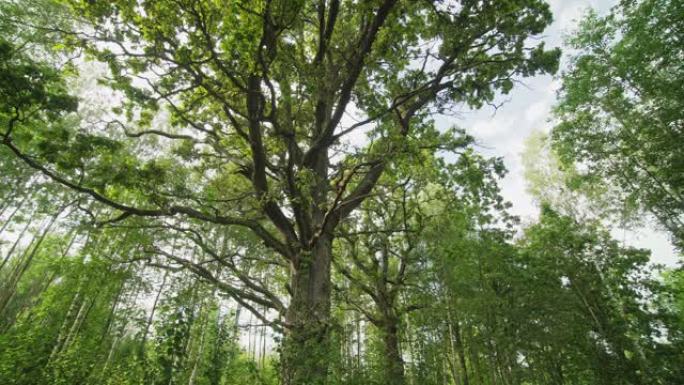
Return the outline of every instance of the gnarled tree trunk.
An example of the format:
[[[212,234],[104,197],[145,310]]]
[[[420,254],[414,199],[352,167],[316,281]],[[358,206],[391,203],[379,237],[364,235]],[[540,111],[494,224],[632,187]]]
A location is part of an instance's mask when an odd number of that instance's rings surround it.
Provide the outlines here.
[[[385,360],[384,364],[385,382],[388,385],[405,385],[405,377],[404,364],[399,345],[399,321],[397,317],[389,317],[384,320],[381,331],[384,345],[384,350]]]
[[[291,302],[287,312],[286,319],[287,327],[281,353],[281,366],[283,385],[317,385],[326,383],[331,349],[329,336],[330,332],[331,282],[330,268],[332,253],[332,237],[328,235],[322,235],[311,249],[299,255],[293,262],[291,266]]]

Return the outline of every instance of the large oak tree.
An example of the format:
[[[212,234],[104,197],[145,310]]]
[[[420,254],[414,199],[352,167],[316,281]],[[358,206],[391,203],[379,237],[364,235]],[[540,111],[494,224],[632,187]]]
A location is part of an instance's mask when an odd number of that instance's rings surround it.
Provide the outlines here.
[[[237,286],[225,282],[219,287],[237,300],[273,309],[283,317],[273,322],[286,333],[281,355],[282,379],[284,384],[318,384],[326,382],[330,326],[332,246],[337,226],[370,195],[383,172],[396,157],[418,147],[438,151],[430,116],[463,104],[476,108],[511,89],[515,78],[556,71],[558,52],[533,41],[552,20],[547,4],[538,0],[474,1],[329,0],[193,1],[61,1],[65,18],[42,14],[37,17],[14,15],[13,23],[60,39],[57,49],[69,54],[84,52],[88,58],[108,64],[108,72],[100,80],[112,90],[112,109],[98,114],[80,112],[80,120],[57,70],[39,62],[46,52],[32,53],[16,42],[2,42],[0,53],[4,57],[0,115],[2,144],[26,164],[51,180],[92,199],[99,224],[138,223],[137,216],[153,223],[172,222],[197,238],[208,226],[240,229],[267,248],[263,255],[277,255],[288,270],[287,299],[280,298],[247,274],[238,275]],[[18,2],[27,15],[45,2]],[[352,146],[349,139],[364,133],[369,136],[364,145]],[[212,279],[211,271],[189,266],[206,279]]]

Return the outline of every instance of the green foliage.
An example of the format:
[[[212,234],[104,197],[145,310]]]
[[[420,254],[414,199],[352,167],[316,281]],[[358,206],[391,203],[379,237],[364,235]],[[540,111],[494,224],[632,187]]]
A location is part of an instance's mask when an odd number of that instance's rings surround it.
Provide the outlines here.
[[[536,0],[438,2],[399,0],[141,1],[11,0],[0,4],[0,201],[2,267],[0,273],[0,383],[12,385],[52,384],[325,385],[331,384],[516,385],[550,384],[661,385],[684,382],[681,277],[676,271],[657,281],[647,252],[619,245],[599,223],[615,213],[633,216],[633,206],[651,210],[677,238],[681,219],[681,94],[680,5],[674,1],[625,1],[607,18],[590,15],[570,43],[579,52],[564,80],[551,154],[543,137],[533,138],[529,159],[549,153],[548,162],[529,165],[532,190],[544,205],[539,220],[520,232],[497,185],[505,173],[502,159],[479,156],[464,129],[437,130],[432,115],[462,104],[475,109],[510,91],[518,78],[557,71],[559,51],[534,42],[553,17],[546,2]],[[349,135],[365,129],[365,143],[348,145]],[[619,197],[622,208],[605,207],[612,197]],[[89,68],[100,68],[102,75],[89,80]],[[575,215],[583,203],[592,215]],[[102,109],[88,99],[104,97]]]
[[[666,384],[681,381],[681,355],[676,352],[681,343],[679,321],[672,311],[657,304],[673,293],[654,279],[648,266],[648,252],[622,247],[597,224],[576,222],[573,218],[560,215],[545,206],[538,224],[530,226],[516,245],[511,245],[504,234],[493,231],[468,231],[463,227],[451,227],[453,232],[434,244],[439,252],[436,278],[444,284],[431,298],[442,298],[433,313],[415,314],[412,322],[430,331],[418,340],[430,341],[430,336],[437,332],[437,341],[451,340],[452,346],[434,346],[426,349],[453,351],[453,360],[449,362],[462,377],[465,372],[475,384],[507,380],[531,384],[562,383],[583,384]],[[440,361],[431,364],[427,355],[416,370],[430,372]],[[450,230],[440,226],[438,236]],[[464,220],[447,219],[454,225]],[[460,360],[465,363],[465,370],[458,368]]]
[[[601,17],[591,12],[584,18],[577,33],[567,43],[578,52],[573,57],[569,70],[563,75],[563,85],[555,111],[560,121],[552,133],[554,147],[563,162],[578,165],[587,185],[602,180],[617,187],[616,202],[633,202],[642,209],[653,214],[671,234],[675,243],[681,244],[683,231],[684,185],[683,175],[684,165],[681,148],[684,137],[682,126],[684,106],[684,73],[680,62],[683,54],[681,43],[684,20],[684,10],[680,1],[660,0],[624,1],[607,16]]]

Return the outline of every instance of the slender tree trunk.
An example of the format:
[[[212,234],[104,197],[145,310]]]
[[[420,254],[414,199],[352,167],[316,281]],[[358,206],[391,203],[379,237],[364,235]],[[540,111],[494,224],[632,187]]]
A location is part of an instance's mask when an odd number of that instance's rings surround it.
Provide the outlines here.
[[[459,363],[461,371],[461,377],[463,385],[469,385],[469,379],[466,361],[466,356],[461,335],[461,332],[458,318],[452,315],[452,309],[449,302],[447,302],[447,311],[448,323],[452,352],[457,353]]]
[[[109,349],[106,360],[100,372],[99,378],[100,382],[104,383],[104,378],[111,362],[119,342],[121,338],[121,336],[116,336]]]
[[[28,196],[27,196],[18,204],[0,228],[0,235],[1,235],[11,222],[14,217],[23,206],[28,198]],[[4,212],[4,207],[3,210]]]
[[[0,217],[4,214],[7,209],[14,203],[16,198],[20,196],[23,191],[24,195],[24,201],[33,194],[31,183],[31,176],[24,178],[18,178],[14,184],[14,188],[10,194],[2,199],[2,203],[0,206]]]
[[[266,344],[266,327],[265,325],[261,327],[261,344],[260,363],[260,367],[263,369],[265,366]],[[264,314],[265,314],[267,310],[265,306],[264,307],[264,311],[263,309]]]
[[[81,293],[82,287],[80,283],[79,286],[70,304],[57,336],[57,340],[56,340],[48,360],[48,366],[50,362],[52,362],[62,348],[63,344],[67,337],[67,333],[69,328],[69,321],[72,317],[73,314],[79,306],[79,302],[81,297]]]
[[[184,339],[183,347],[181,356],[177,355],[174,357],[175,363],[172,368],[179,368],[183,374],[184,373],[191,354],[191,348],[194,336],[193,337],[192,328],[197,321],[196,317],[192,316],[188,319],[187,326],[187,335]],[[191,299],[189,303],[192,304],[192,309],[191,314],[195,314],[195,309],[198,309],[197,314],[201,316],[205,303],[203,299],[197,307],[197,301],[199,296],[200,286],[199,282],[197,280],[192,287],[192,292]],[[172,371],[172,374],[169,380],[169,385],[173,384],[175,381],[174,375],[176,371]],[[191,259],[194,259],[196,250],[194,250]]]
[[[330,329],[330,312],[331,284],[330,266],[332,254],[332,236],[323,234],[308,252],[301,253],[292,265],[291,278],[292,297],[286,316],[287,325],[281,357],[283,385],[322,385],[327,383],[328,367],[328,362],[330,358],[331,346],[329,335]]]
[[[455,343],[455,335],[450,313],[448,315],[448,340],[446,344],[446,350],[448,351],[447,358],[446,358],[448,362],[454,384],[459,385],[463,385],[462,374],[459,374],[457,367],[457,355]]]
[[[125,333],[126,328],[128,324],[128,319],[125,319],[123,323],[119,328],[119,333],[117,333],[109,348],[106,360],[100,371],[99,376],[99,382],[104,383],[103,379],[106,374],[108,368],[114,357],[116,349],[119,344]],[[124,282],[121,286],[116,302],[121,301],[121,296],[124,290]],[[106,330],[105,334],[108,334],[111,327],[112,323],[109,324],[105,330]],[[132,291],[137,293],[138,287],[134,284]],[[113,309],[117,308],[115,306]]]
[[[84,298],[74,321],[72,325],[61,349],[60,353],[67,351],[74,342],[87,318],[93,308],[96,304],[99,297],[101,293],[97,290],[94,294],[92,299],[88,300],[87,301],[87,297]]]
[[[233,332],[235,337],[239,339],[240,332],[239,325],[239,321],[241,313],[241,309],[242,307],[240,303],[237,303],[236,306],[234,323]]]
[[[362,337],[361,328],[361,319],[359,315],[356,319],[356,365],[357,373],[360,374],[362,370],[362,366],[361,363],[362,359],[361,350],[361,340],[362,342],[361,335]]]
[[[467,368],[465,351],[461,335],[460,326],[457,319],[453,325],[454,334],[456,341],[456,346],[459,358],[459,362],[461,367],[463,379],[463,385],[469,385],[469,377]]]
[[[126,284],[126,280],[123,280],[121,283],[110,308],[104,328],[99,340],[101,343],[105,338],[106,336],[110,334],[116,312],[124,291]]]
[[[249,315],[249,319],[247,325],[248,337],[248,341],[247,352],[252,362],[255,359],[253,345],[254,345],[253,340],[254,340],[253,331],[254,316],[251,312]]]
[[[126,280],[124,279],[121,283],[109,311],[105,326],[99,338],[99,343],[102,344],[107,336],[111,334],[111,330],[114,324],[114,316],[125,290]],[[120,339],[120,335],[116,335],[113,339],[109,347],[107,357],[104,364],[99,372],[99,376],[96,377],[102,382]]]
[[[2,200],[2,203],[0,203],[0,218],[4,215],[5,211],[10,207],[15,197],[18,195],[15,189],[15,192],[14,192],[7,197]]]
[[[154,317],[162,292],[165,286],[168,275],[168,270],[166,270],[163,276],[162,281],[156,294],[149,316],[148,316],[142,336],[140,349],[141,357],[144,358],[145,348],[146,343]]]
[[[32,217],[26,224],[22,230],[13,243],[11,247],[8,251],[1,264],[0,265],[0,270],[1,272],[4,267],[4,266],[8,263],[16,248],[25,234],[26,232],[29,228],[32,222]]]
[[[202,324],[199,344],[198,351],[195,357],[192,370],[189,377],[188,385],[195,385],[199,367],[202,360],[202,356],[204,352],[206,331],[209,323],[209,310],[207,310],[205,316],[204,322]]]
[[[18,263],[7,282],[0,293],[0,314],[2,314],[12,298],[15,294],[17,285],[20,279],[30,266],[42,243],[57,219],[63,210],[63,209],[51,217],[50,221],[37,240],[33,248],[29,248],[30,251],[26,257]]]
[[[93,300],[87,301],[83,301],[74,321],[70,329],[66,339],[60,352],[61,353],[68,350],[75,340],[80,331],[82,326],[91,310],[95,304],[96,298],[91,299]]]

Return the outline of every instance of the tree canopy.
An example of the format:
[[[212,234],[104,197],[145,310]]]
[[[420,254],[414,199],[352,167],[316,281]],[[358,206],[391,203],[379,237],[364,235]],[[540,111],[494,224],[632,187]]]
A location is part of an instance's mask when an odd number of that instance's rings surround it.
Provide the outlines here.
[[[527,173],[542,199],[538,221],[521,227],[498,186],[506,171],[501,159],[482,156],[467,129],[436,124],[459,107],[478,109],[509,93],[520,79],[558,71],[560,49],[547,48],[540,37],[553,18],[548,5],[540,0],[471,1],[345,0],[139,0],[133,1],[11,0],[0,4],[0,221],[0,384],[107,384],[435,384],[669,384],[683,380],[681,274],[649,265],[649,251],[627,247],[611,238],[606,220],[615,210],[596,210],[585,216],[558,190],[582,188],[590,210],[614,199],[651,212],[679,239],[677,129],[681,54],[666,41],[643,43],[648,35],[670,28],[677,40],[678,4],[667,1],[624,2],[605,18],[589,14],[569,45],[579,50],[566,73],[556,112],[560,122],[552,133],[549,168]],[[659,71],[638,70],[639,56],[648,58]]]
[[[582,177],[589,183],[604,183],[616,185],[617,201],[640,208],[652,214],[672,235],[674,241],[681,246],[684,208],[682,172],[684,168],[681,147],[684,137],[682,53],[681,39],[684,22],[682,3],[678,1],[653,0],[649,1],[623,1],[619,7],[603,18],[591,12],[582,22],[579,30],[569,41],[569,45],[577,51],[567,72],[564,76],[556,112],[560,122],[552,132],[554,147],[564,162],[582,165]]]

